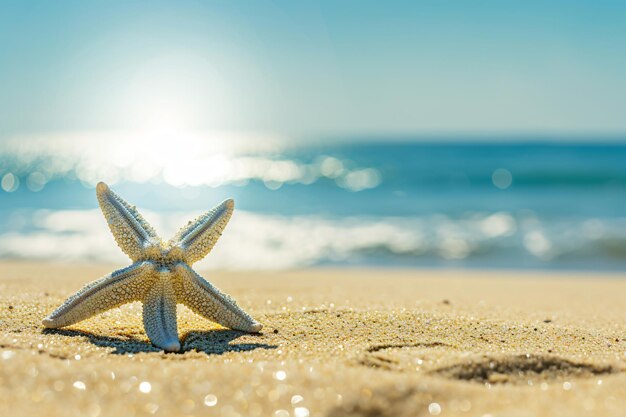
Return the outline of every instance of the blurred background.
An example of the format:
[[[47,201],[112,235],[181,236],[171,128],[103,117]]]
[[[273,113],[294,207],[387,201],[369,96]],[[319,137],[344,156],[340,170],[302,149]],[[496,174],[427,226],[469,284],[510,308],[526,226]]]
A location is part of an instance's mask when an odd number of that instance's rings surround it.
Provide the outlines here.
[[[215,251],[201,263],[204,268],[273,269],[319,266],[443,267],[626,270],[626,4],[622,1],[364,1],[154,2],[0,1],[0,258],[64,261],[124,261],[98,209],[94,186],[102,180],[140,209],[165,239],[196,215],[233,196],[238,208]]]

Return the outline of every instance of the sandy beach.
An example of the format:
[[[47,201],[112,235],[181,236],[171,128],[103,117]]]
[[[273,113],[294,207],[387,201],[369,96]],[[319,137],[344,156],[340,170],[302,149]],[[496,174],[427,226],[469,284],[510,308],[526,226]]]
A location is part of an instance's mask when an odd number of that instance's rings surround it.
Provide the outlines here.
[[[581,273],[319,269],[284,272],[224,272],[202,271],[204,276],[233,297],[265,326],[261,335],[251,335],[221,328],[179,306],[179,332],[184,345],[182,354],[166,354],[151,345],[143,331],[140,304],[129,304],[63,330],[44,330],[40,320],[79,287],[111,271],[116,265],[74,265],[4,262],[0,264],[0,413],[4,416],[150,416],[417,416],[623,416],[626,409],[626,285],[625,276]]]

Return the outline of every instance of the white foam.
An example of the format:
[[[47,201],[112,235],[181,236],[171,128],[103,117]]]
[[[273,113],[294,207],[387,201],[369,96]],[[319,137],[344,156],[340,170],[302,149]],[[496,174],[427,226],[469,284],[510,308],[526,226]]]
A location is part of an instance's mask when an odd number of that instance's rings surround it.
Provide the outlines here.
[[[426,217],[357,217],[332,219],[316,216],[290,216],[268,215],[237,210],[212,253],[199,263],[199,268],[216,269],[286,269],[331,262],[352,264],[367,263],[374,259],[411,259],[416,263],[422,260],[460,261],[469,259],[506,258],[517,260],[524,256],[539,263],[561,258],[597,257],[604,246],[608,247],[606,256],[620,256],[613,245],[626,239],[625,234],[608,234],[626,223],[626,219],[615,219],[613,227],[607,226],[600,220],[594,220],[594,234],[584,233],[591,226],[585,221],[552,225],[549,229],[535,217],[517,218],[509,213],[474,213],[455,220],[439,214]],[[85,260],[125,262],[126,258],[117,247],[99,210],[34,211],[30,216],[22,216],[20,227],[0,235],[0,257],[66,261]],[[200,212],[162,213],[140,210],[165,240],[189,220],[197,216]]]

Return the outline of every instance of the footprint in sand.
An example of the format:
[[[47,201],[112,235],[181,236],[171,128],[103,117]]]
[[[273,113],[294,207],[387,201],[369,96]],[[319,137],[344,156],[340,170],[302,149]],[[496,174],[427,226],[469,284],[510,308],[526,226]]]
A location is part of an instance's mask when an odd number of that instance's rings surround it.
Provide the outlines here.
[[[489,356],[485,355],[476,359],[472,359],[452,365],[433,370],[429,374],[463,381],[494,384],[525,384],[530,380],[548,380],[569,378],[583,378],[616,373],[622,371],[613,365],[602,365],[591,363],[580,363],[556,356],[528,355],[505,356]]]
[[[578,362],[568,359],[551,355],[482,355],[470,352],[462,352],[449,345],[440,342],[396,345],[379,345],[368,348],[359,363],[365,366],[391,371],[414,373],[462,381],[493,384],[526,384],[530,380],[540,381],[558,379],[583,378],[622,372],[623,370],[613,365]]]
[[[421,371],[424,367],[436,362],[442,357],[448,356],[451,352],[456,352],[455,348],[445,343],[437,342],[430,342],[428,343],[375,345],[368,348],[359,363],[364,366],[386,370],[410,372],[413,371]]]

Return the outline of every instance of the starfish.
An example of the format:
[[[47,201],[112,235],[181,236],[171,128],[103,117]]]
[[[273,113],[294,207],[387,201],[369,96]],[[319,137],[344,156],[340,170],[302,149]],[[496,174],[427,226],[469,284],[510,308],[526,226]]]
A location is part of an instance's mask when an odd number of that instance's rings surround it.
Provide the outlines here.
[[[118,246],[134,261],[130,266],[113,272],[87,285],[69,298],[42,322],[46,328],[58,328],[71,325],[113,308],[135,301],[142,301],[144,328],[151,342],[156,346],[167,351],[179,352],[181,345],[178,337],[176,303],[182,303],[198,314],[223,326],[247,332],[259,332],[263,326],[236,305],[235,301],[197,274],[190,266],[210,253],[234,211],[234,201],[229,199],[184,226],[173,238],[166,242],[160,239],[156,232],[137,210],[112,191],[105,183],[99,182],[96,188],[98,202]]]

